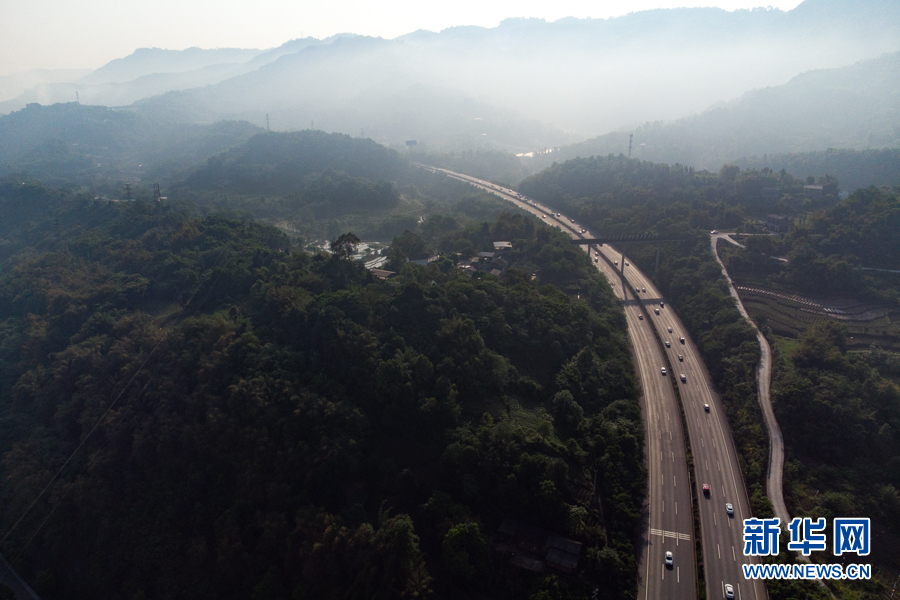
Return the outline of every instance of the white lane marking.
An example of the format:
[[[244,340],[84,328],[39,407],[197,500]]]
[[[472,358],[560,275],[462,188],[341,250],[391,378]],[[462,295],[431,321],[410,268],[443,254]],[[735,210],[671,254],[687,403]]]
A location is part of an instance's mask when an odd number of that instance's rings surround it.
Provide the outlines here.
[[[675,477],[673,474],[673,487],[677,487],[677,482]]]
[[[677,567],[676,570],[677,579],[677,583],[680,583],[680,567]]]
[[[665,502],[663,499],[662,504],[662,511],[664,514],[665,510]]]
[[[661,579],[664,580],[665,578],[665,567],[663,564],[662,569],[662,574]]]
[[[677,501],[673,504],[675,504],[675,513],[677,516],[678,512],[677,505]]]
[[[704,438],[701,438],[701,444],[705,449],[705,443]],[[700,422],[698,418],[698,421],[697,419],[698,424],[698,426]]]
[[[707,471],[709,470],[708,461],[709,460],[704,459],[705,465],[706,465],[706,469]]]
[[[717,525],[717,519],[715,511],[713,514],[714,516],[714,525],[718,526]]]
[[[737,562],[736,561],[736,555],[734,546],[732,544],[733,561]]]
[[[721,559],[721,555],[720,546],[721,545],[717,544],[717,548],[718,558]]]
[[[721,472],[721,465],[719,460],[715,461],[717,462],[717,466],[719,471]]]

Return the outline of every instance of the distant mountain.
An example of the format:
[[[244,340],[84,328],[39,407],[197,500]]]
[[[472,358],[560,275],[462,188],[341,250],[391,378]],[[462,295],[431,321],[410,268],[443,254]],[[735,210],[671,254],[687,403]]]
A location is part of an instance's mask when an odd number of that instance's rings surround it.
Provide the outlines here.
[[[777,172],[782,169],[798,178],[804,178],[810,175],[817,177],[831,175],[837,178],[842,189],[850,191],[863,187],[874,186],[900,186],[900,148],[870,150],[843,150],[831,149],[819,152],[762,155],[750,158],[740,158],[733,162],[742,168],[760,170],[767,168]]]
[[[129,56],[114,60],[79,80],[78,83],[85,84],[123,83],[148,75],[163,73],[177,73],[194,71],[215,65],[245,63],[263,52],[257,49],[214,49],[210,50],[193,47],[182,51],[153,48],[141,48],[136,50]]]
[[[732,11],[706,8],[643,11],[612,19],[561,19],[551,24],[539,19],[507,19],[495,28],[453,27],[438,33],[419,31],[391,40],[345,35],[322,40],[294,40],[278,48],[257,54],[209,54],[176,53],[171,55],[146,51],[105,67],[102,73],[86,80],[118,83],[77,83],[85,88],[49,84],[0,106],[0,112],[18,109],[28,102],[70,101],[77,90],[82,102],[109,105],[137,100],[138,110],[190,123],[242,118],[262,125],[267,113],[275,130],[293,130],[311,126],[356,135],[361,128],[378,142],[398,145],[409,139],[422,140],[445,151],[485,146],[516,151],[538,150],[655,119],[670,120],[696,113],[717,102],[738,97],[750,89],[779,85],[808,70],[838,67],[900,50],[900,4],[895,0],[807,0],[791,11],[761,9]],[[480,112],[490,111],[506,120],[502,127],[470,133],[465,125],[486,118]]]
[[[89,69],[34,69],[0,77],[0,102],[14,98],[35,87],[43,84],[74,81],[91,73]]]
[[[262,130],[246,122],[224,122],[208,125],[188,125],[156,120],[135,112],[69,103],[50,106],[31,105],[20,111],[0,117],[0,175],[24,171],[50,184],[92,184],[100,189],[124,181],[136,183],[161,177],[174,180],[202,161],[245,141]]]
[[[633,129],[632,157],[671,164],[678,163],[703,168],[717,169],[724,163],[747,157],[799,152],[822,151],[831,148],[862,150],[869,148],[898,148],[900,142],[900,51],[842,68],[811,71],[797,76],[785,85],[754,90],[731,102],[720,104],[698,115],[670,123],[652,123]],[[628,154],[629,131],[621,131],[562,148],[558,153],[534,159],[534,170],[551,161],[591,155]],[[741,164],[762,164],[757,160],[744,159]]]

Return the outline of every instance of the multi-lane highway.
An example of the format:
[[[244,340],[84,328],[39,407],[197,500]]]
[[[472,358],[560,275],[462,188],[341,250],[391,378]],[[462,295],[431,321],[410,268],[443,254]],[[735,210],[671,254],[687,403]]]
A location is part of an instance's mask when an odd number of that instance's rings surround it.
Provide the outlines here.
[[[612,261],[608,262],[596,254],[597,248],[592,251],[595,266],[609,279],[624,304],[638,377],[642,387],[641,407],[644,417],[649,486],[646,527],[642,534],[643,544],[639,572],[639,598],[646,600],[663,599],[685,600],[696,598],[696,572],[690,482],[687,467],[681,416],[669,375],[663,375],[661,370],[665,365],[663,351],[657,342],[651,323],[638,301],[626,291]],[[551,225],[561,228],[574,238],[581,237],[581,228],[570,219],[554,213],[547,207],[520,197],[514,192],[475,178],[440,169],[433,169],[489,191],[531,213]],[[673,564],[666,566],[666,552],[672,552]]]
[[[623,255],[608,246],[587,249],[599,270],[607,277],[624,304],[636,366],[643,390],[642,409],[644,414],[647,462],[649,473],[649,521],[644,537],[639,577],[639,598],[696,598],[691,494],[682,435],[681,416],[671,383],[679,386],[694,462],[699,509],[707,598],[723,598],[725,585],[732,584],[737,599],[765,600],[767,596],[763,583],[744,580],[740,564],[752,561],[742,553],[742,520],[751,517],[748,498],[725,414],[699,353],[680,320],[648,279]],[[591,237],[573,220],[510,190],[470,176],[428,167],[487,190],[567,232],[572,237]],[[669,569],[665,565],[665,551],[673,551],[674,564]],[[652,327],[664,342],[661,346]],[[703,491],[704,484],[709,486],[708,494]]]

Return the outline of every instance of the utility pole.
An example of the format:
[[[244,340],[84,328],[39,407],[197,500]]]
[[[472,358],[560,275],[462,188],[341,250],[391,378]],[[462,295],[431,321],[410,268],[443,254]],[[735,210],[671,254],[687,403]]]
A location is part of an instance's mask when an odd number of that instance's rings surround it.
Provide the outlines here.
[[[629,134],[628,156],[629,160],[631,158],[632,148],[632,142],[633,134]]]
[[[78,91],[76,91],[76,103],[80,105],[80,101]]]
[[[154,197],[156,202],[157,216],[157,228],[160,224],[161,210],[161,198],[160,187],[158,183],[154,183]]]

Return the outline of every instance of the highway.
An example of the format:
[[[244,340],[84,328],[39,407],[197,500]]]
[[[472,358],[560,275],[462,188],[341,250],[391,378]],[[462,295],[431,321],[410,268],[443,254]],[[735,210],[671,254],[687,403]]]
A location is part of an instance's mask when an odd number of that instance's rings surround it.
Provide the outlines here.
[[[638,576],[638,597],[645,600],[664,599],[684,600],[696,598],[697,577],[693,544],[693,525],[690,485],[680,412],[671,382],[671,373],[663,377],[661,370],[665,364],[663,350],[657,341],[650,320],[634,298],[626,292],[612,263],[600,258],[593,264],[610,280],[618,297],[623,300],[636,369],[643,393],[641,402],[645,431],[645,453],[650,481]],[[491,192],[533,214],[548,224],[562,229],[573,238],[582,237],[579,226],[568,219],[535,202],[519,198],[515,192],[469,176],[431,167],[427,167]],[[667,550],[673,553],[673,566],[664,565]],[[596,257],[596,250],[584,247]]]

